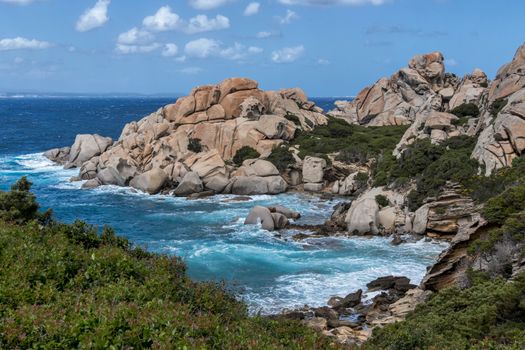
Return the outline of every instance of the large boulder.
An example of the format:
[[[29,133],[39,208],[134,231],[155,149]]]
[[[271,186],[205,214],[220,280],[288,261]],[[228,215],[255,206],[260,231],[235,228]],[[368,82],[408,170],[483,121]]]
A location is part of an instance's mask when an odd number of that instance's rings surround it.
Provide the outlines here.
[[[273,231],[275,229],[275,225],[274,220],[272,214],[268,208],[260,206],[255,206],[250,212],[244,223],[246,225],[253,225],[261,223],[262,228],[269,231]]]
[[[95,134],[94,135],[86,134],[76,135],[75,141],[70,151],[69,156],[68,162],[69,166],[79,167],[85,162],[89,160],[94,157],[99,155],[106,151],[112,144],[112,139]]]
[[[130,182],[130,186],[141,191],[151,194],[155,194],[159,192],[164,186],[168,180],[168,177],[165,172],[161,169],[153,169],[148,171],[133,178]]]
[[[496,78],[491,85],[489,93],[489,100],[491,103],[499,99],[505,98],[522,89],[525,88],[525,44],[522,44],[518,49],[512,61],[499,69],[497,73]]]
[[[52,161],[60,164],[64,164],[68,162],[69,158],[70,151],[70,147],[64,147],[60,148],[57,148],[46,151],[43,155],[47,158]]]
[[[379,207],[376,200],[373,198],[363,198],[354,202],[348,212],[345,220],[347,223],[347,229],[349,233],[358,235],[371,234],[376,234],[379,232],[378,225],[378,217]]]
[[[303,162],[303,183],[319,183],[323,181],[324,175],[324,169],[326,168],[327,164],[326,160],[321,158],[316,157],[306,156]]]
[[[256,176],[239,176],[235,178],[234,177],[231,191],[233,194],[242,195],[271,194],[277,194],[285,192],[287,188],[287,184],[281,176],[270,176],[266,177]]]
[[[203,183],[199,175],[195,172],[187,172],[180,183],[174,191],[175,195],[180,196],[187,196],[194,193],[198,193],[203,191]]]

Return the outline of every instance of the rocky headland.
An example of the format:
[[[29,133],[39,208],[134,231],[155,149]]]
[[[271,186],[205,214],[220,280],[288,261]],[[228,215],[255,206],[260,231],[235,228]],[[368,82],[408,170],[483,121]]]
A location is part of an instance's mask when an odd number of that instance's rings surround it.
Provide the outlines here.
[[[521,45],[510,62],[501,67],[493,81],[479,68],[461,78],[446,71],[443,55],[438,52],[414,56],[406,67],[362,90],[353,101],[337,101],[335,109],[324,113],[298,88],[276,91],[260,91],[257,82],[244,78],[232,78],[215,85],[197,87],[184,97],[137,122],[127,123],[117,141],[97,135],[78,135],[73,146],[45,152],[48,158],[69,168],[79,168],[78,181],[83,180],[84,189],[105,185],[130,186],[143,192],[185,196],[224,194],[248,195],[281,193],[292,190],[347,197],[349,202],[339,204],[328,221],[316,228],[306,227],[316,235],[393,235],[393,243],[400,244],[405,239],[445,239],[451,244],[430,269],[420,285],[416,287],[400,277],[389,277],[369,286],[369,291],[383,290],[366,302],[361,301],[362,290],[332,300],[326,308],[297,310],[281,316],[301,319],[315,329],[342,342],[363,342],[370,336],[372,328],[398,322],[432,295],[451,287],[468,288],[472,283],[472,273],[485,273],[493,277],[515,278],[524,270],[523,241],[501,230],[513,230],[522,234],[523,204],[523,153],[525,149],[525,45]],[[291,227],[289,220],[299,216],[282,208],[255,207],[246,220],[246,224],[260,223],[269,230]],[[301,233],[297,239],[309,236]]]

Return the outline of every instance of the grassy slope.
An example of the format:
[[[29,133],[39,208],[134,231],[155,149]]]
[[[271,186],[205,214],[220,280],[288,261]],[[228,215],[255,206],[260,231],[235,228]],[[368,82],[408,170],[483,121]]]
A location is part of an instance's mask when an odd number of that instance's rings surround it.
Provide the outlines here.
[[[289,321],[275,321],[257,317],[248,317],[245,305],[237,301],[219,285],[205,283],[195,283],[186,276],[184,264],[178,258],[148,253],[131,247],[127,240],[116,237],[111,229],[105,228],[100,236],[93,227],[80,222],[69,225],[53,222],[37,213],[34,198],[27,190],[31,187],[26,184],[9,193],[0,193],[0,348],[39,348],[56,349],[89,348],[228,349],[324,349],[332,347],[327,339],[321,337],[297,322]]]

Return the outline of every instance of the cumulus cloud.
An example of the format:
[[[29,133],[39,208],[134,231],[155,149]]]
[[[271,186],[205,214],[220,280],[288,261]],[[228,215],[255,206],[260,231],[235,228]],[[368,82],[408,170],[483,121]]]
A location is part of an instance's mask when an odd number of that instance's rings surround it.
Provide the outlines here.
[[[196,9],[204,10],[208,10],[216,8],[224,5],[230,1],[228,0],[190,0],[189,2],[192,7]]]
[[[206,58],[213,55],[220,50],[220,42],[216,41],[216,40],[204,38],[201,38],[188,42],[185,46],[184,52],[189,56],[192,57],[202,58]]]
[[[164,45],[164,48],[162,52],[162,56],[168,57],[172,57],[177,55],[178,51],[178,47],[176,44],[172,43],[169,43]]]
[[[244,16],[250,16],[254,15],[258,13],[260,9],[260,3],[256,2],[252,2],[248,4],[244,11]]]
[[[15,38],[10,38],[0,39],[0,51],[16,50],[25,49],[46,49],[51,47],[53,45],[50,43],[45,41],[41,41],[34,39],[29,39],[21,37],[17,37]]]
[[[295,61],[301,57],[304,53],[305,49],[303,45],[292,47],[288,47],[278,50],[272,52],[271,59],[276,63],[290,63]]]
[[[145,53],[149,53],[154,51],[160,48],[162,46],[158,43],[151,43],[153,44],[143,45],[135,45],[117,44],[116,48],[116,52],[120,54],[124,54]]]
[[[148,30],[161,32],[162,31],[174,30],[178,28],[181,23],[180,16],[172,11],[170,6],[162,6],[153,16],[149,16],[143,19],[143,24]]]
[[[211,31],[226,29],[230,27],[230,22],[228,18],[222,15],[218,15],[214,18],[209,18],[205,15],[197,15],[189,20],[189,23],[185,30],[187,33],[192,34],[204,32]]]
[[[83,13],[79,19],[76,24],[76,30],[81,32],[85,32],[103,26],[109,19],[107,12],[111,0],[98,0],[93,7],[88,9]]]
[[[295,20],[299,19],[299,17],[296,12],[293,11],[288,9],[285,15],[281,17],[282,16],[278,16],[277,18],[281,24],[288,24]]]
[[[134,27],[128,31],[120,34],[117,40],[119,44],[124,44],[128,45],[131,44],[144,43],[149,41],[153,39],[153,35],[147,31]]]
[[[321,5],[325,6],[336,5],[346,5],[351,6],[368,5],[372,5],[379,6],[391,1],[392,0],[278,0],[281,4],[288,5]]]
[[[317,64],[322,65],[329,65],[330,63],[331,62],[325,59],[321,58],[317,60]]]
[[[199,39],[188,42],[185,46],[184,53],[189,57],[199,58],[218,57],[230,60],[241,60],[247,58],[248,56],[261,53],[264,49],[253,46],[247,47],[239,43],[236,43],[232,46],[228,47],[224,47],[220,41],[204,38]]]

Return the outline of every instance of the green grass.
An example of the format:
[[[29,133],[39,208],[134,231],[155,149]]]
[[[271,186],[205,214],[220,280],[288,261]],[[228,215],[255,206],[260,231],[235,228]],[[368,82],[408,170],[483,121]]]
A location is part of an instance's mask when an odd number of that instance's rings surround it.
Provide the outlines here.
[[[49,220],[44,225],[35,207],[34,197],[28,192],[30,184],[23,180],[10,192],[0,192],[0,349],[71,349],[76,348],[111,349],[326,349],[334,347],[325,339],[297,322],[248,316],[246,306],[237,300],[220,285],[212,283],[195,283],[186,276],[186,266],[179,258],[149,253],[139,248],[134,248],[126,239],[117,237],[111,229],[105,228],[100,232],[91,226],[79,221],[72,224],[64,224]]]

